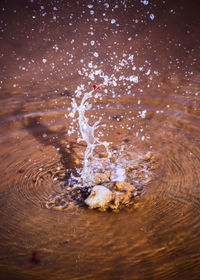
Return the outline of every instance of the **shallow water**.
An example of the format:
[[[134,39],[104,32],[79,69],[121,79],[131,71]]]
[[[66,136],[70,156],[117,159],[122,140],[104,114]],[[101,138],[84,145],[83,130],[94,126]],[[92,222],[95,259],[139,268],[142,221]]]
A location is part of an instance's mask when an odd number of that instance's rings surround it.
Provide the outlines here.
[[[158,5],[155,1],[147,5],[134,1],[113,1],[107,9],[104,1],[96,1],[93,8],[88,8],[88,2],[62,1],[49,1],[48,5],[40,1],[16,1],[11,8],[5,1],[1,1],[1,56],[0,145],[1,164],[0,207],[0,279],[162,279],[199,279],[200,275],[200,218],[200,114],[199,21],[198,4],[195,0],[192,7],[182,1],[163,1]],[[86,87],[83,92],[91,90],[93,84],[101,84],[100,91],[102,99],[91,99],[92,108],[86,113],[93,123],[101,115],[101,123],[107,125],[99,130],[104,134],[101,139],[111,142],[110,149],[120,154],[133,153],[133,159],[151,152],[157,159],[151,181],[145,186],[146,192],[130,211],[124,210],[118,213],[106,212],[102,213],[84,208],[77,207],[61,211],[47,210],[44,206],[50,195],[61,192],[64,180],[68,178],[71,170],[81,166],[86,146],[84,142],[77,143],[77,133],[70,134],[72,119],[64,116],[71,111],[71,102],[77,88],[82,84]],[[107,85],[102,85],[102,78],[97,76],[94,80],[78,73],[84,67],[91,74],[91,69],[87,64],[92,62],[110,78],[113,73],[116,78],[117,87],[112,76]],[[120,75],[127,77],[135,74],[138,78],[138,83],[118,80]],[[29,263],[33,251],[38,251],[39,264]],[[127,63],[127,58],[131,53],[135,55],[133,62]],[[148,16],[152,13],[156,16],[152,21]],[[93,52],[98,52],[99,56],[95,57]],[[90,9],[94,10],[94,15],[90,14]],[[116,19],[116,23],[111,23],[111,19]],[[47,13],[42,17],[43,9]],[[78,129],[75,122],[72,127]],[[93,46],[89,41],[96,41]],[[112,10],[117,3],[119,7]]]

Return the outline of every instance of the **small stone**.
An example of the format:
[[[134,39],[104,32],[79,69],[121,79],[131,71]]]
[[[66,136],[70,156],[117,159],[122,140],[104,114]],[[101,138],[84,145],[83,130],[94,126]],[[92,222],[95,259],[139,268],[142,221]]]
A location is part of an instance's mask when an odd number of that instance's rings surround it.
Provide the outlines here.
[[[132,193],[130,192],[115,192],[114,194],[115,196],[111,204],[109,205],[112,210],[120,209],[124,207],[125,206],[130,206],[132,203],[131,196],[132,198]]]
[[[96,185],[92,190],[91,194],[89,196],[85,201],[85,204],[89,206],[91,209],[95,208],[99,208],[99,210],[104,211],[109,207],[109,204],[113,198],[113,194],[109,189],[105,187],[100,185]]]
[[[130,172],[134,170],[139,170],[143,168],[144,167],[140,165],[136,165],[134,166],[130,166],[125,169],[127,170],[125,171]]]
[[[97,184],[97,185],[101,183],[106,183],[110,181],[109,177],[105,174],[103,173],[96,173],[95,176],[95,184]]]
[[[114,186],[115,190],[118,191],[124,191],[124,184],[121,182],[116,182]]]
[[[126,192],[125,194],[124,192],[121,198],[121,204],[128,206],[130,205],[131,201],[131,193],[130,192]]]
[[[136,188],[132,185],[128,183],[124,183],[125,187],[126,190],[130,192],[133,192]]]
[[[131,192],[135,190],[135,187],[130,184],[121,182],[116,182],[114,186],[114,189],[117,191],[124,192],[122,191]]]

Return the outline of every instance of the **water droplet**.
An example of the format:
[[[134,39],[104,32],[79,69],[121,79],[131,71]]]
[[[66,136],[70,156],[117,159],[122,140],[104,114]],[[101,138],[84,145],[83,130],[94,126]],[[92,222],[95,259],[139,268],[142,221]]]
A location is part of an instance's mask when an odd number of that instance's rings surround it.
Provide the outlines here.
[[[154,20],[155,17],[154,14],[150,14],[150,19],[153,20]]]

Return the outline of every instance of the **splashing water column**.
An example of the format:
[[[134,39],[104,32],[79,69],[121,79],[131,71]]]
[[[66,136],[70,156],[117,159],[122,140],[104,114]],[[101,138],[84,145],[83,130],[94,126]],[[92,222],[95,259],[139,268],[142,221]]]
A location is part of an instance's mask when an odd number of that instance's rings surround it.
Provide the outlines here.
[[[68,115],[74,118],[77,111],[78,115],[77,119],[81,136],[77,139],[78,142],[82,141],[86,142],[87,146],[85,152],[83,162],[83,167],[80,173],[80,177],[78,179],[72,175],[70,176],[78,181],[78,186],[76,183],[74,188],[81,188],[82,197],[85,203],[90,209],[97,208],[102,211],[109,209],[115,210],[123,206],[131,205],[132,203],[136,188],[132,185],[126,182],[127,177],[125,168],[124,168],[123,164],[119,164],[117,157],[115,163],[110,162],[111,153],[109,150],[109,143],[105,141],[100,141],[98,137],[95,137],[95,130],[100,127],[101,117],[92,125],[89,124],[89,121],[85,114],[87,110],[91,109],[91,104],[86,101],[91,98],[94,91],[100,88],[94,84],[93,90],[84,94],[79,106],[78,106],[74,97],[72,101],[72,112]],[[94,156],[94,151],[97,146],[104,146],[108,154],[105,165],[105,157],[103,160]],[[105,169],[107,169],[109,175],[105,175]],[[94,166],[98,166],[95,170]]]
[[[91,162],[95,159],[96,160],[101,160],[94,157],[94,149],[98,146],[104,146],[108,154],[108,159],[110,155],[110,152],[108,148],[109,144],[108,142],[104,141],[101,142],[98,137],[95,137],[94,132],[95,134],[95,130],[99,127],[99,123],[101,122],[101,118],[92,125],[93,126],[89,125],[89,121],[87,117],[85,116],[85,112],[91,108],[91,104],[90,104],[86,101],[92,97],[92,95],[93,91],[99,89],[99,87],[95,85],[94,86],[94,90],[91,91],[87,93],[85,93],[79,106],[77,104],[75,99],[72,100],[72,111],[69,115],[69,116],[74,118],[75,117],[75,113],[78,112],[78,116],[77,121],[78,119],[79,129],[81,134],[81,138],[78,138],[78,142],[82,141],[86,142],[87,146],[85,152],[83,163],[83,168],[80,175],[81,181],[84,187],[84,185],[94,181],[95,174],[94,173],[91,166]]]

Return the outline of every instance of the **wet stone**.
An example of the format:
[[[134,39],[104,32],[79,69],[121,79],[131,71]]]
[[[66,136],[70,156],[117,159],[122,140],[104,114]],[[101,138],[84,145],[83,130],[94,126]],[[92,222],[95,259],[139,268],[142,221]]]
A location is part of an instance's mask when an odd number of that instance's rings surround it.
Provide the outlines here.
[[[135,187],[130,184],[126,183],[118,182],[116,182],[113,187],[114,187],[115,190],[118,191],[122,192],[127,191],[134,191],[135,189]]]
[[[103,173],[96,173],[95,176],[95,184],[98,184],[96,185],[106,183],[110,181],[110,180],[109,176]]]
[[[114,193],[107,188],[101,185],[98,185],[93,187],[91,192],[87,199],[85,201],[86,205],[88,205],[91,209],[95,208],[99,208],[100,210],[104,211],[108,208],[110,203],[114,198]]]

